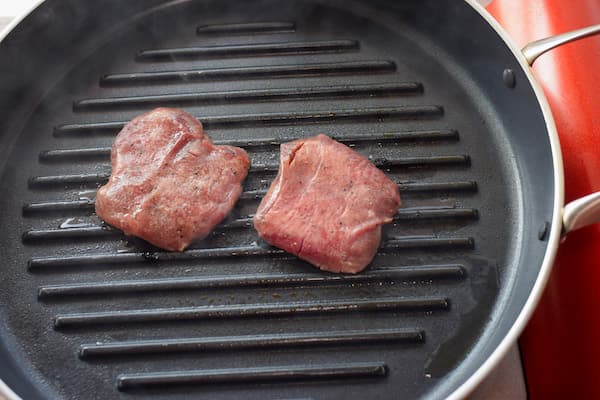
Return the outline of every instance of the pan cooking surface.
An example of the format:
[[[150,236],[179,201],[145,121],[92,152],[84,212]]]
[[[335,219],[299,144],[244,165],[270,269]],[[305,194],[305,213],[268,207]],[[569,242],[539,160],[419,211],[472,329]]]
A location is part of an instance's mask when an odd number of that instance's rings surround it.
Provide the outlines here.
[[[104,44],[81,57],[45,94],[26,123],[9,158],[1,181],[5,256],[2,297],[5,337],[46,396],[70,398],[258,398],[367,398],[377,392],[381,398],[413,397],[429,393],[462,361],[480,335],[493,308],[510,257],[513,204],[504,186],[512,179],[494,150],[498,127],[486,121],[469,91],[446,65],[443,53],[428,49],[409,26],[390,27],[378,22],[378,16],[310,2],[289,2],[253,8],[247,3],[178,3],[129,19],[123,27],[100,35]],[[180,107],[199,117],[215,143],[241,146],[250,153],[253,165],[237,207],[212,235],[182,253],[165,253],[102,224],[94,213],[95,192],[110,176],[110,147],[116,133],[130,118],[156,106]],[[324,132],[369,157],[399,185],[404,205],[385,231],[380,252],[365,272],[355,276],[329,275],[259,241],[250,218],[278,170],[279,143]]]

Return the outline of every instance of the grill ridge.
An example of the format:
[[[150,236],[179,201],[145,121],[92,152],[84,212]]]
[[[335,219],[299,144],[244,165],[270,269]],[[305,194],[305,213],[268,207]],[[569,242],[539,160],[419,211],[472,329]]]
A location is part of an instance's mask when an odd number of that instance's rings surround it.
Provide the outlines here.
[[[121,97],[103,98],[94,98],[78,100],[73,103],[74,110],[79,111],[103,109],[138,108],[143,107],[196,105],[201,104],[228,104],[248,102],[288,101],[318,99],[339,99],[369,97],[378,96],[383,97],[416,95],[422,92],[422,85],[417,82],[406,82],[404,83],[348,85],[342,86],[326,86],[303,88],[262,89],[228,91],[218,92],[202,92]]]
[[[404,157],[370,160],[379,168],[409,167],[426,166],[431,167],[439,165],[469,165],[471,158],[467,155],[441,155],[437,156],[422,156]],[[39,176],[31,177],[28,182],[30,187],[64,186],[73,185],[93,185],[97,186],[106,183],[110,177],[110,173],[93,173],[91,174],[83,174]],[[279,167],[279,163],[271,163],[269,164],[252,164],[249,173],[273,173],[278,171]]]
[[[231,288],[264,287],[281,287],[297,285],[304,286],[339,284],[344,285],[352,285],[356,283],[387,282],[409,279],[459,279],[465,277],[465,266],[458,264],[442,264],[438,265],[426,265],[380,268],[357,275],[343,275],[304,273],[286,273],[252,274],[221,276],[207,276],[180,278],[171,278],[106,282],[98,282],[41,286],[38,291],[38,298],[42,299],[65,296],[143,292],[150,292],[170,290],[201,290]]]
[[[443,114],[443,107],[435,105],[415,106],[378,107],[359,109],[347,109],[327,111],[303,111],[292,113],[270,113],[221,116],[205,116],[201,118],[203,126],[207,129],[217,128],[293,125],[324,123],[333,123],[343,121],[366,122],[389,120],[412,120],[440,118]],[[97,122],[93,123],[66,124],[55,127],[53,134],[57,137],[68,135],[96,133],[109,133],[113,134],[122,129],[126,122]]]
[[[236,67],[212,68],[189,70],[180,70],[148,72],[114,73],[101,77],[100,86],[127,86],[156,84],[183,83],[198,81],[231,80],[266,79],[318,76],[354,75],[395,72],[397,66],[393,61],[385,60],[365,60],[361,61],[297,64],[271,65]]]
[[[122,237],[124,236],[120,230],[111,227],[107,225],[90,225],[92,226],[52,229],[34,229],[27,231],[23,234],[23,240],[29,243],[39,240],[64,239],[66,238],[77,239],[111,237]],[[221,224],[215,228],[217,232],[224,230],[244,228],[252,225],[252,218],[246,217]]]
[[[355,143],[382,143],[397,142],[408,143],[454,141],[458,141],[459,135],[456,130],[448,129],[438,129],[436,130],[423,130],[376,133],[332,136],[337,141],[350,144]],[[39,160],[43,162],[55,162],[91,159],[97,160],[98,158],[109,159],[111,147],[96,147],[94,148],[86,148],[64,149],[47,150],[40,153]],[[261,138],[243,141],[236,139],[212,140],[215,145],[230,145],[250,149],[258,147],[271,147],[278,146],[283,143],[300,139],[300,137],[294,137],[276,138]]]
[[[34,229],[26,231],[23,235],[23,240],[28,243],[57,239],[64,239],[68,238],[73,240],[94,238],[98,239],[107,238],[124,238],[123,232],[106,225],[90,225],[92,226],[52,229]],[[394,217],[394,221],[399,222],[416,220],[435,219],[477,219],[478,215],[477,210],[470,208],[440,207],[415,207],[400,209]],[[214,232],[218,233],[224,230],[246,228],[252,226],[252,217],[246,217],[237,219],[220,225],[215,228]]]
[[[108,324],[129,324],[143,322],[166,322],[170,321],[222,319],[260,317],[270,318],[288,315],[293,316],[308,314],[318,314],[360,312],[391,311],[426,311],[445,310],[449,308],[449,301],[446,297],[434,296],[427,297],[422,297],[386,299],[387,298],[368,299],[332,300],[325,302],[320,301],[292,302],[272,304],[248,304],[184,307],[176,307],[157,309],[126,310],[60,314],[55,317],[54,322],[55,329],[69,327]]]
[[[247,34],[270,33],[280,33],[295,32],[296,26],[294,22],[252,22],[248,23],[217,24],[197,26],[196,31],[197,35],[214,35],[237,34]]]
[[[121,374],[117,379],[117,385],[120,390],[124,390],[142,386],[193,384],[203,384],[226,383],[290,381],[301,380],[305,381],[329,379],[342,379],[371,377],[373,378],[387,376],[387,367],[384,363],[378,362],[364,363],[356,363],[313,365],[241,368],[188,371],[178,371],[131,374]]]
[[[55,201],[47,201],[23,204],[23,214],[26,216],[41,213],[48,213],[94,211],[94,200],[57,200]],[[399,182],[398,186],[401,193],[422,193],[449,192],[472,192],[477,191],[477,184],[473,181],[457,181],[453,182]],[[240,200],[259,200],[266,194],[266,190],[248,190],[241,193]]]
[[[45,257],[35,257],[30,259],[28,263],[28,269],[33,270],[40,268],[78,267],[89,265],[97,265],[121,263],[141,263],[165,261],[179,261],[210,258],[246,257],[253,256],[289,256],[283,250],[275,248],[268,248],[252,245],[245,246],[201,249],[191,249],[181,253],[153,252],[90,254],[92,255]],[[468,237],[447,238],[423,235],[419,236],[395,237],[389,239],[379,248],[380,252],[391,252],[403,249],[418,248],[462,247],[473,248],[475,239]],[[290,255],[291,258],[296,258]]]
[[[289,42],[260,43],[219,45],[196,47],[157,49],[142,50],[136,55],[136,59],[140,61],[173,61],[177,59],[198,59],[218,57],[238,57],[278,55],[294,55],[312,53],[335,53],[357,51],[360,47],[359,41],[354,40],[340,39],[334,40],[307,41]]]
[[[300,332],[285,334],[277,333],[273,334],[186,338],[150,340],[135,340],[119,342],[105,342],[90,344],[82,344],[79,349],[79,357],[85,358],[120,355],[170,353],[216,351],[226,351],[248,349],[266,349],[270,348],[308,346],[370,344],[380,342],[424,342],[424,330],[417,328],[405,328],[403,329],[396,329],[357,331]]]

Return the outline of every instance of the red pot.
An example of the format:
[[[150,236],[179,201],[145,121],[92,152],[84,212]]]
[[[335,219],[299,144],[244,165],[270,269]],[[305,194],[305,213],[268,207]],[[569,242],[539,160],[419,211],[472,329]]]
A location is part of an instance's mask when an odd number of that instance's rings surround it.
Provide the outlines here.
[[[600,226],[592,225],[571,234],[559,248],[555,266],[542,298],[520,341],[522,355],[530,399],[577,398],[585,399],[600,398],[600,369],[597,364],[600,359],[600,320],[597,309],[600,295]],[[548,99],[556,122],[563,154],[565,177],[565,201],[569,202],[584,195],[600,190],[600,125],[598,121],[600,104],[600,37],[596,37],[562,46],[540,57],[535,63],[534,72]],[[520,45],[545,37],[590,25],[600,23],[600,2],[596,0],[495,0],[487,8]]]

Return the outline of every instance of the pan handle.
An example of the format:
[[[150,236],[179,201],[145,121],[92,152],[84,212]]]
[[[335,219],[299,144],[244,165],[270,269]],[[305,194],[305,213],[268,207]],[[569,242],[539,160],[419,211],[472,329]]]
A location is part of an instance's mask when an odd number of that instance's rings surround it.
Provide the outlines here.
[[[593,35],[600,33],[600,24],[599,24],[553,36],[532,42],[526,45],[522,50],[522,52],[526,59],[529,65],[532,65],[538,57],[550,50],[561,45]]]
[[[600,221],[600,192],[596,192],[566,204],[563,210],[563,235],[569,232]]]
[[[569,232],[600,221],[600,192],[596,192],[566,204],[563,210],[563,235]],[[522,52],[529,65],[532,65],[538,57],[550,50],[567,43],[594,35],[600,34],[600,24],[560,34],[532,42],[523,47]]]

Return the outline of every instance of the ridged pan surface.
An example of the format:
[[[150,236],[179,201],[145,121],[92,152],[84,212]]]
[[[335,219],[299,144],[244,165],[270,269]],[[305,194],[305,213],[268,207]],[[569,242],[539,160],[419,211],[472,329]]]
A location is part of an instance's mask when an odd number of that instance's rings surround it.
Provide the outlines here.
[[[205,1],[173,3],[113,22],[103,21],[106,33],[89,33],[102,37],[41,96],[16,138],[2,173],[3,285],[1,292],[3,339],[31,377],[31,386],[50,398],[211,398],[280,399],[307,398],[411,398],[433,393],[464,359],[485,330],[514,254],[517,202],[508,188],[516,175],[497,148],[503,127],[481,111],[473,89],[457,78],[456,70],[405,21],[392,28],[367,8],[354,3]],[[104,225],[94,213],[95,192],[110,176],[110,147],[119,128],[133,117],[156,106],[181,107],[199,118],[215,143],[241,146],[249,152],[253,163],[242,196],[232,213],[209,237],[182,253],[166,253]],[[403,202],[392,224],[385,227],[380,250],[368,269],[355,276],[328,274],[260,241],[252,226],[252,216],[278,170],[279,143],[325,133],[367,156],[399,186]]]

